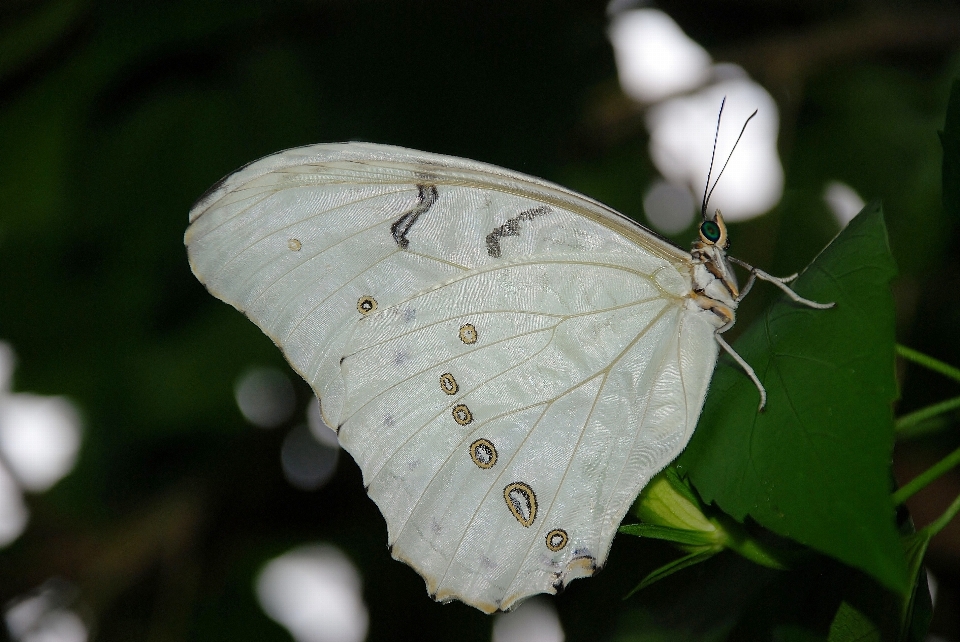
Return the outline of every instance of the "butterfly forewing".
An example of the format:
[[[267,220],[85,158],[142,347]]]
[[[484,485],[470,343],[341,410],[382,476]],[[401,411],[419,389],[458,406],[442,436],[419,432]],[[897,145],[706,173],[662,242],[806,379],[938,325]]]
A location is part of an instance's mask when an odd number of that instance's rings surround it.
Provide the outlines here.
[[[487,611],[504,608],[531,594],[556,591],[572,579],[590,574],[604,561],[616,528],[640,488],[681,450],[693,430],[716,358],[715,327],[688,305],[690,257],[593,201],[542,181],[478,163],[381,146],[347,144],[301,148],[263,159],[227,178],[195,206],[186,238],[193,270],[212,292],[247,313],[281,348],[320,396],[323,412],[361,468],[368,491],[386,517],[393,555],[420,571],[437,600],[459,599]]]

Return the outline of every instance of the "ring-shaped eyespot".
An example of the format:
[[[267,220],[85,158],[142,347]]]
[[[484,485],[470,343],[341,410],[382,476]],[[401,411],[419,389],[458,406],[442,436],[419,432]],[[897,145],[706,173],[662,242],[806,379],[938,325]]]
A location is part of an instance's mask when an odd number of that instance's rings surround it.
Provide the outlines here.
[[[365,316],[370,314],[376,310],[378,303],[372,296],[366,295],[359,298],[357,305],[357,309],[361,314]]]
[[[527,527],[531,526],[534,522],[537,514],[537,503],[536,496],[531,486],[523,482],[515,482],[506,486],[503,493],[507,506],[512,514],[522,526]]]
[[[701,237],[704,242],[712,245],[718,243],[722,235],[722,231],[720,227],[716,222],[710,221],[704,221],[700,227],[700,233]]]
[[[472,423],[473,419],[472,411],[464,404],[457,404],[452,410],[452,415],[454,419],[459,425],[464,426]]]
[[[478,334],[477,330],[473,324],[468,323],[463,325],[462,325],[459,331],[459,337],[464,344],[473,344],[477,342],[478,338]]]
[[[568,534],[562,529],[555,529],[546,534],[546,545],[549,550],[555,552],[559,551],[567,545],[568,541]]]
[[[469,449],[472,461],[481,469],[490,469],[496,464],[497,458],[497,452],[493,443],[486,439],[482,438],[476,440],[471,444]]]
[[[440,386],[442,391],[448,395],[453,395],[457,393],[459,389],[459,385],[454,377],[451,373],[445,373],[440,376]]]

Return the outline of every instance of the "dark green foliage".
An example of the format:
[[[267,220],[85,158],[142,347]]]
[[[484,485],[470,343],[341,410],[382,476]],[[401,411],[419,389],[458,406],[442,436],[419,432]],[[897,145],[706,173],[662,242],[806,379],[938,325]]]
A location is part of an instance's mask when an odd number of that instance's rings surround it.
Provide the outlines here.
[[[949,104],[947,110],[944,128],[940,135],[943,151],[942,175],[943,197],[944,211],[955,226],[960,225],[960,79],[952,84]]]
[[[755,370],[769,393],[765,411],[757,413],[758,394],[753,384],[729,357],[720,359],[696,435],[678,462],[703,497],[740,521],[749,516],[764,527],[862,569],[892,589],[902,592],[907,584],[906,568],[896,534],[889,484],[889,464],[893,443],[892,404],[895,398],[893,300],[888,286],[896,274],[879,204],[868,206],[814,261],[793,285],[797,293],[814,301],[837,303],[832,310],[815,310],[796,304],[784,295],[738,339],[734,347]]]

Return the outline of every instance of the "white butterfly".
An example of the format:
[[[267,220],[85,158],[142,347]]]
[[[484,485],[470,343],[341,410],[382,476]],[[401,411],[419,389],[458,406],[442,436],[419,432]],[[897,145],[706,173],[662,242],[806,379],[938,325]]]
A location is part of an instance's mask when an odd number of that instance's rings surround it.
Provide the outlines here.
[[[802,304],[825,307],[798,297],[780,280],[753,268],[742,292],[725,255],[726,231],[720,212],[705,218],[692,253],[680,249],[604,205],[554,184],[483,163],[382,145],[352,143],[317,145],[288,150],[254,162],[215,184],[193,207],[185,239],[193,272],[213,294],[247,314],[280,348],[321,399],[323,416],[361,468],[367,490],[386,518],[391,555],[418,570],[437,601],[461,600],[486,612],[509,608],[536,592],[555,593],[573,579],[592,575],[603,565],[620,522],[641,488],[685,447],[696,424],[721,345],[730,352],[765,393],[752,370],[718,334],[733,325],[736,306],[756,277],[773,282]]]

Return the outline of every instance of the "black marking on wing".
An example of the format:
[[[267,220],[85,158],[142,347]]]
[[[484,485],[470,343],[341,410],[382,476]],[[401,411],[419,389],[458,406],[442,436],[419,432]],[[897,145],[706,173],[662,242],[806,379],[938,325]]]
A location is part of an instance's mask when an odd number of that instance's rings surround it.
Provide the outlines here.
[[[392,235],[398,246],[402,249],[407,249],[409,242],[407,236],[419,216],[426,212],[435,204],[438,199],[438,193],[435,185],[417,185],[418,191],[418,202],[413,208],[403,214],[392,224],[391,229]]]
[[[499,258],[501,255],[500,239],[509,236],[518,236],[520,231],[520,221],[528,221],[551,212],[551,210],[548,206],[545,205],[523,211],[515,217],[507,220],[504,224],[494,229],[486,238],[487,251],[490,257]]]
[[[222,187],[232,176],[246,169],[252,165],[272,155],[270,154],[249,162],[229,173],[225,175],[208,188],[205,192],[194,201],[189,211],[193,211],[207,199],[216,191]]]
[[[564,572],[574,563],[580,560],[586,559],[590,560],[590,566],[591,576],[594,576],[602,570],[603,566],[596,564],[596,558],[588,554],[584,554],[579,550],[577,550],[573,559],[565,566],[564,571],[559,571],[552,574],[553,579],[551,585],[555,592],[555,594],[559,594],[564,591],[569,584],[564,582],[565,576]]]
[[[198,197],[191,206],[190,211],[196,208],[200,204],[210,197],[214,192],[224,185],[227,180],[233,173],[232,171],[231,173],[224,176],[217,181]]]

